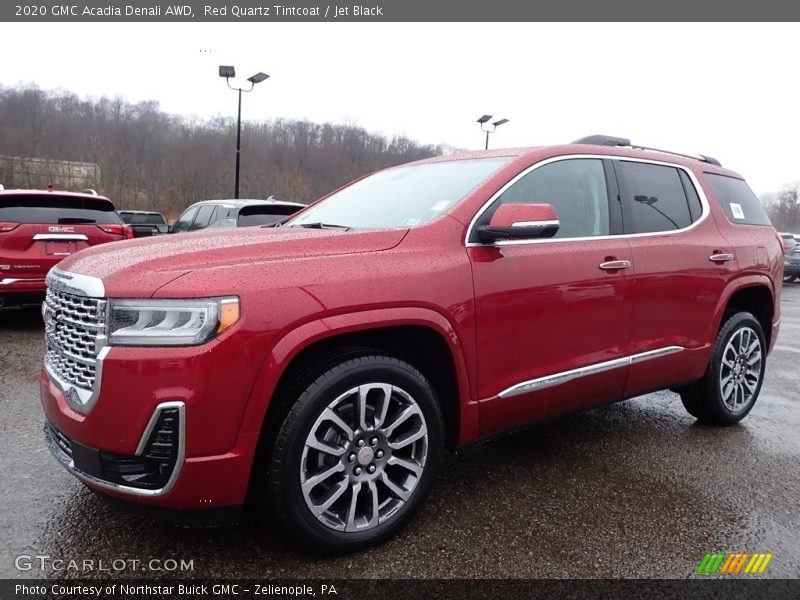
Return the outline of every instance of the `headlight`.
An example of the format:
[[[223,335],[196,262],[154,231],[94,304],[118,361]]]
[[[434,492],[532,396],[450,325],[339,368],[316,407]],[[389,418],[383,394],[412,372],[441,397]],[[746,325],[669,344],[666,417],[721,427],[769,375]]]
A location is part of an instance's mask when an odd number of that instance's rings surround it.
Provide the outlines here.
[[[109,345],[148,346],[190,346],[205,343],[220,334],[234,324],[239,318],[239,298],[211,298],[209,299],[165,300],[109,300],[108,334]]]

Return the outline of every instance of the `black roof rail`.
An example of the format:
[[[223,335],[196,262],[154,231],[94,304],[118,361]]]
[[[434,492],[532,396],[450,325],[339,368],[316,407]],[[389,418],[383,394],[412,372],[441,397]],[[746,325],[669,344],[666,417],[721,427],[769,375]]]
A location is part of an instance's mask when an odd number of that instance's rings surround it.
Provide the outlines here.
[[[664,153],[691,159],[698,160],[717,166],[721,167],[721,163],[716,159],[707,155],[699,154],[695,156],[651,147],[641,146],[634,146],[629,139],[619,137],[603,135],[592,135],[578,139],[572,143],[576,144],[585,144],[607,146],[626,146],[636,149],[647,150]]]
[[[722,166],[719,160],[707,155],[699,154],[699,155],[704,161],[713,165],[719,166],[721,167]]]
[[[590,135],[574,141],[573,144],[585,144],[607,146],[631,146],[631,142],[630,139],[612,136],[602,135]]]

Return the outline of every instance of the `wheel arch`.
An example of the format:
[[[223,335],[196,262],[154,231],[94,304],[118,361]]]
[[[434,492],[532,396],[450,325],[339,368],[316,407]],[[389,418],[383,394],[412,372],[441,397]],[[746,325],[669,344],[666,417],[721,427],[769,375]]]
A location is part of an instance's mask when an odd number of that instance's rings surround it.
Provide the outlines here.
[[[772,283],[767,276],[754,275],[734,280],[720,297],[713,323],[713,338],[720,329],[729,316],[734,313],[744,311],[752,313],[761,324],[767,344],[767,348],[771,349],[773,344],[773,319],[775,315],[775,295]]]
[[[241,428],[241,434],[260,433],[269,423],[277,407],[273,399],[285,383],[300,366],[335,349],[348,346],[369,348],[391,354],[413,365],[429,378],[440,399],[445,420],[448,445],[457,446],[477,437],[479,431],[477,405],[472,400],[471,383],[463,350],[456,330],[442,314],[428,308],[413,307],[381,309],[342,314],[306,323],[286,333],[274,346],[266,358],[252,390]],[[436,369],[441,364],[445,369]]]

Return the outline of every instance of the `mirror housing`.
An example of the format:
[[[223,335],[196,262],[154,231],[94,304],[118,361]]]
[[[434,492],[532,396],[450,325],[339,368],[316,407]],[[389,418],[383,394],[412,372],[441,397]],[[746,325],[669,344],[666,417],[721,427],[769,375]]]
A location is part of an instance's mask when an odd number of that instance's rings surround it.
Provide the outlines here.
[[[159,234],[165,234],[170,233],[171,228],[170,226],[166,224],[161,224],[163,225],[157,225],[156,227]]]
[[[488,225],[481,225],[476,228],[479,239],[487,244],[502,240],[549,238],[554,236],[558,232],[560,225],[556,211],[552,205],[548,204],[509,203],[499,205]]]

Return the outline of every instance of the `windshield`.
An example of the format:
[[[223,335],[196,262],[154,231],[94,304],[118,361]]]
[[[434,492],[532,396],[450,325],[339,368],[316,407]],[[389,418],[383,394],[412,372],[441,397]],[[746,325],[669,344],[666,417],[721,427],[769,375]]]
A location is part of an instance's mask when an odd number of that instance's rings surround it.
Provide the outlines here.
[[[386,228],[415,226],[431,220],[448,210],[491,174],[509,161],[510,157],[490,158],[447,161],[397,167],[375,173],[333,194],[298,217],[288,221],[287,226],[305,226],[316,224],[354,228]]]

